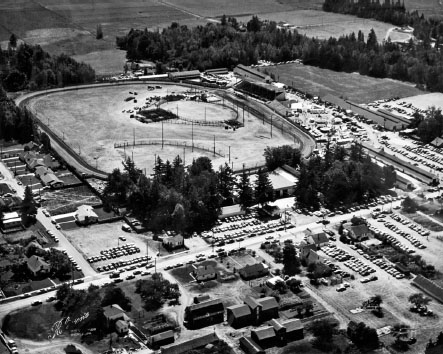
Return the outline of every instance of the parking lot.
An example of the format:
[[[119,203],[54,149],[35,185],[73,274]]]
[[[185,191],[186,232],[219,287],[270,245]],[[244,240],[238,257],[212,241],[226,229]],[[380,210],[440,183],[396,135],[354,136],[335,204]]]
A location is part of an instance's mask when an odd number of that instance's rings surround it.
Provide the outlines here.
[[[70,230],[63,230],[63,233],[82,255],[86,259],[90,259],[93,257],[100,257],[95,261],[90,263],[93,268],[102,270],[104,266],[109,265],[113,262],[122,261],[130,261],[141,256],[154,255],[154,250],[147,250],[147,240],[146,236],[138,234],[124,232],[121,227],[125,223],[119,222],[100,224],[96,224],[86,227],[80,227]],[[139,250],[136,252],[123,252],[123,248],[117,257],[107,257],[104,251],[109,251],[113,249],[116,251],[116,248],[126,244],[133,244],[133,248]],[[112,252],[116,254],[117,252]]]

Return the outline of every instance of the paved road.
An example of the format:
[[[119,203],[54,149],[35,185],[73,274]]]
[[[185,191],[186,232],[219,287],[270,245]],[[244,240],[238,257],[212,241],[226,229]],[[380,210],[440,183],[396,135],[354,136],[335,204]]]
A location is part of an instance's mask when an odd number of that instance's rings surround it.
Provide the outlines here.
[[[195,248],[180,254],[170,255],[159,258],[155,260],[156,267],[149,270],[154,273],[154,269],[161,271],[166,267],[181,263],[185,264],[191,260],[195,260],[196,255],[202,253],[208,256],[213,252],[210,245],[206,245],[201,247]],[[29,298],[20,298],[10,303],[0,304],[0,321],[2,322],[4,318],[9,312],[22,308],[30,306],[32,302],[39,300],[44,302],[48,297],[56,295],[54,291],[48,293],[36,295]],[[307,228],[315,229],[322,226],[316,222],[311,223],[298,226],[294,228],[279,232],[273,234],[282,242],[287,239],[294,239],[295,235],[302,232]],[[253,248],[252,247],[258,248],[261,243],[264,242],[269,234],[244,239],[241,243],[227,244],[223,248],[227,251],[241,247]],[[85,289],[92,284],[100,286],[110,282],[109,275],[112,272],[108,272],[86,277],[84,283],[75,285],[74,286],[75,289]],[[338,223],[343,220],[349,220],[353,215],[360,216],[367,216],[372,210],[365,209],[354,212],[352,214],[338,215],[327,219],[333,224]],[[132,274],[133,271],[128,271],[121,274],[120,278],[126,278],[127,275]],[[395,206],[400,204],[400,201],[396,201],[391,204]],[[75,249],[68,252],[78,252]],[[141,278],[138,275],[136,279]]]

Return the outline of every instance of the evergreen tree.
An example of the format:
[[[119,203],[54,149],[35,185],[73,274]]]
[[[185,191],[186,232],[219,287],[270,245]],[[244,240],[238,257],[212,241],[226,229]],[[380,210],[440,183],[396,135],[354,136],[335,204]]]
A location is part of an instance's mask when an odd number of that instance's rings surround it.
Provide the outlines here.
[[[225,200],[230,199],[232,199],[233,191],[233,187],[235,183],[235,176],[234,178],[233,172],[230,166],[226,163],[225,162],[225,166],[221,165],[219,168],[218,175],[218,190],[220,194]]]
[[[32,192],[31,188],[29,186],[25,186],[24,198],[22,202],[21,209],[23,223],[27,226],[34,221],[35,221],[35,217],[37,213],[36,203],[35,203]]]
[[[251,186],[249,178],[245,170],[242,173],[240,182],[238,186],[239,192],[239,203],[241,207],[242,210],[246,210],[254,204],[254,192]]]
[[[274,200],[274,192],[270,178],[268,172],[262,169],[258,169],[258,176],[255,185],[255,199],[257,203],[263,206]]]
[[[98,24],[96,30],[96,39],[103,39],[103,32],[102,25],[100,24]]]

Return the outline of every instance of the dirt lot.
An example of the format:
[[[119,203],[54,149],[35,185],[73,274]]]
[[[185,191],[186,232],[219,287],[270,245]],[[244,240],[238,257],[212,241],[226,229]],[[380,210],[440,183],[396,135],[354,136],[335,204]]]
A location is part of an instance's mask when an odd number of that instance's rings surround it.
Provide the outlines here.
[[[232,106],[224,106],[220,104],[215,104],[202,102],[188,101],[181,100],[179,101],[169,102],[161,105],[160,107],[165,110],[170,111],[176,114],[178,110],[178,116],[187,119],[197,120],[199,121],[216,122],[224,120],[234,119],[237,117],[237,113],[232,108]]]
[[[42,206],[48,210],[51,215],[56,215],[75,211],[78,206],[83,204],[92,205],[100,204],[100,199],[91,192],[88,187],[84,186],[76,187],[57,190],[46,190],[42,195],[45,200],[42,202]]]
[[[426,94],[418,95],[411,97],[407,97],[401,100],[410,103],[414,106],[420,109],[428,109],[428,108],[433,106],[437,108],[443,109],[443,94],[441,93],[430,93]]]
[[[115,260],[125,260],[145,255],[147,254],[146,236],[140,234],[128,233],[123,232],[121,229],[123,222],[117,222],[93,225],[88,227],[83,227],[71,230],[66,230],[63,232],[68,239],[85,258],[99,255],[101,250],[102,250],[123,245],[125,243],[133,243],[140,248],[141,252],[136,254],[120,257]],[[97,262],[92,265],[98,266],[110,263],[113,261],[111,260]],[[125,242],[117,240],[119,236],[123,236],[127,239]],[[152,255],[152,250],[148,253]]]
[[[150,173],[156,155],[160,155],[163,160],[171,160],[179,154],[183,157],[183,146],[173,147],[167,145],[161,149],[162,123],[145,124],[129,118],[130,114],[122,110],[133,110],[135,106],[142,106],[148,95],[163,95],[172,91],[179,92],[188,90],[183,87],[172,85],[163,85],[163,88],[148,92],[145,85],[114,86],[57,93],[31,101],[30,106],[39,116],[49,120],[51,128],[58,134],[64,132],[66,142],[76,151],[81,151],[80,155],[88,162],[95,166],[94,157],[100,156],[96,163],[100,169],[111,172],[114,168],[121,168],[121,161],[132,152],[136,165]],[[229,145],[231,149],[231,161],[238,169],[244,162],[248,166],[264,163],[264,158],[260,152],[268,146],[277,146],[293,143],[293,139],[282,135],[280,130],[274,129],[271,141],[269,125],[264,125],[251,115],[245,114],[245,127],[235,130],[226,130],[222,127],[210,127],[193,125],[163,124],[163,135],[165,140],[190,144],[193,129],[194,143],[212,150],[215,136],[216,151],[222,152],[225,156],[214,158],[212,153],[204,153],[213,160],[214,169],[228,160]],[[158,141],[159,145],[142,146],[115,149],[114,142],[132,142],[135,133],[135,140]],[[186,148],[185,159],[188,163],[195,157],[202,156],[203,152]],[[138,92],[137,103],[124,101],[134,90]],[[71,102],[70,109],[66,111],[65,100]],[[227,110],[227,118],[231,117],[232,110]]]
[[[401,97],[406,97],[420,94],[421,91],[406,83],[389,79],[379,79],[353,74],[332,71],[311,66],[305,66],[301,64],[286,64],[284,65],[272,66],[260,69],[262,72],[265,68],[269,73],[274,73],[275,77],[281,82],[293,85],[297,88],[315,95],[323,96],[328,93],[346,98],[357,103],[362,103],[371,102],[375,100],[388,98],[394,95]]]

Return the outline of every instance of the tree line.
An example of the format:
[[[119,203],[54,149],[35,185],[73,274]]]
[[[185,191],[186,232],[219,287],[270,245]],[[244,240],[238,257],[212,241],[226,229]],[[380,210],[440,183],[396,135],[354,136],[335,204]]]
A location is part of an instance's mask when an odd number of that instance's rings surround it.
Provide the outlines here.
[[[15,140],[21,143],[26,143],[32,140],[36,130],[32,118],[25,109],[23,110],[16,106],[14,101],[6,96],[6,92],[0,84],[0,140],[10,141]]]
[[[424,40],[417,43],[411,41],[403,48],[390,41],[379,43],[373,29],[368,35],[367,40],[361,31],[340,37],[323,40],[302,35],[296,31],[278,28],[275,22],[264,22],[255,16],[247,23],[245,31],[227,21],[220,23],[210,23],[192,28],[174,23],[161,32],[144,30],[131,29],[128,34],[116,39],[117,47],[127,51],[127,58],[133,60],[147,59],[166,64],[170,67],[180,70],[198,69],[202,70],[220,67],[232,68],[239,64],[249,65],[256,64],[259,59],[281,62],[300,59],[306,64],[335,71],[352,72],[379,78],[389,78],[412,82],[431,91],[443,92],[442,53],[430,45],[431,19],[423,19],[422,32],[428,34],[423,36]],[[435,27],[440,31],[440,26]],[[418,31],[420,27],[416,25]]]
[[[431,39],[435,39],[437,48],[442,42],[443,38],[443,20],[432,17],[427,18],[416,10],[411,12],[407,11],[403,3],[398,0],[385,0],[381,3],[380,0],[360,0],[356,1],[352,0],[325,0],[323,6],[323,10],[327,12],[342,13],[356,16],[362,18],[371,18],[382,22],[391,23],[397,26],[410,26],[414,28],[414,34],[418,39],[426,42],[426,45],[429,45]]]
[[[317,210],[322,206],[333,209],[342,206],[348,206],[354,204],[368,203],[369,199],[379,196],[385,190],[394,186],[396,179],[395,170],[390,166],[381,167],[372,161],[370,157],[362,151],[362,146],[358,144],[352,144],[349,154],[342,146],[331,147],[327,144],[324,158],[315,155],[300,164],[300,174],[298,183],[295,190],[296,204],[300,207]]]
[[[133,215],[143,221],[144,225],[152,231],[173,230],[177,232],[192,233],[210,229],[215,224],[222,207],[239,203],[244,210],[257,203],[264,205],[274,198],[272,185],[267,171],[260,170],[256,181],[253,185],[245,171],[237,182],[232,170],[227,164],[220,166],[217,172],[213,169],[211,160],[206,157],[200,157],[192,161],[189,167],[185,167],[181,157],[177,156],[172,162],[168,160],[164,161],[158,156],[155,162],[153,177],[147,177],[137,168],[129,156],[123,164],[123,171],[116,169],[109,175],[103,196],[106,205],[125,205]]]
[[[7,91],[13,92],[25,89],[35,90],[77,84],[84,84],[93,82],[95,79],[95,73],[91,66],[84,63],[79,63],[70,57],[64,54],[53,56],[46,52],[38,45],[34,46],[24,43],[17,46],[17,41],[14,35],[11,35],[8,50],[0,50],[0,68],[2,69],[1,80],[4,87]]]

